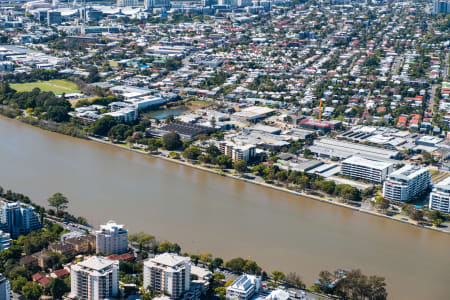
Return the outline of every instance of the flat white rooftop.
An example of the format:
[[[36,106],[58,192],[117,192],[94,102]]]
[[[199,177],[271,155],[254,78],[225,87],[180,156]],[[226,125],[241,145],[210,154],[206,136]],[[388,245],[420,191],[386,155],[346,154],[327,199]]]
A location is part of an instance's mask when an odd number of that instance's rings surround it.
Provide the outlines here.
[[[358,156],[351,156],[343,161],[343,163],[345,163],[363,166],[372,168],[374,169],[383,170],[390,167],[394,165],[395,164],[389,161],[385,161],[367,158],[362,157]]]
[[[116,263],[115,262],[115,261],[102,257],[98,256],[93,256],[77,264],[78,266],[90,269],[91,270],[100,271]]]
[[[159,264],[170,267],[174,267],[180,264],[189,262],[190,258],[188,257],[180,256],[176,254],[170,253],[164,253],[154,257],[153,259],[150,259],[150,263],[151,262]]]

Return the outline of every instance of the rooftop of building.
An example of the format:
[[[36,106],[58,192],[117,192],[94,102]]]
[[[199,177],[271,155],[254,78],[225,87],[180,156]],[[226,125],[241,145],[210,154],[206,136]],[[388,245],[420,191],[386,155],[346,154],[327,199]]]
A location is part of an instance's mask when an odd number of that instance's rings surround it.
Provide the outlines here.
[[[204,126],[187,123],[181,122],[177,122],[179,123],[170,123],[158,129],[169,132],[173,131],[181,134],[186,135],[192,136],[211,130],[210,128]]]
[[[161,265],[168,267],[176,267],[182,264],[185,264],[190,262],[190,258],[188,257],[181,256],[173,253],[165,253],[158,255],[153,258],[150,259],[146,262],[149,262]]]
[[[100,225],[100,231],[97,232],[106,231],[126,231],[123,224],[118,224],[113,220],[111,220],[107,222],[108,223],[104,225]]]
[[[448,176],[448,177],[436,183],[434,186],[440,188],[450,189],[450,176]]]
[[[234,289],[232,290],[248,291],[252,286],[257,284],[260,280],[258,276],[245,274],[241,276],[236,280],[235,280],[229,288]]]
[[[381,170],[388,168],[394,165],[395,164],[389,161],[373,159],[354,155],[344,160],[343,163],[354,164]]]
[[[83,261],[78,263],[76,266],[77,266],[91,270],[96,271],[101,271],[109,267],[114,264],[115,264],[115,262],[109,259],[103,257],[97,256],[93,256]]]
[[[399,180],[408,180],[412,179],[421,174],[425,172],[428,172],[428,168],[425,168],[420,166],[412,165],[406,165],[401,168],[390,174],[389,177],[390,179]]]

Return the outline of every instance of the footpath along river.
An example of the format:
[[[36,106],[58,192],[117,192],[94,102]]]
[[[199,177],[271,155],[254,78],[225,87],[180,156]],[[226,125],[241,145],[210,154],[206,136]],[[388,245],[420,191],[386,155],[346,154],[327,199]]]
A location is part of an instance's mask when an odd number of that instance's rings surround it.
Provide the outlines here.
[[[321,270],[361,268],[364,273],[385,276],[388,284],[389,299],[450,299],[450,235],[428,230],[317,201],[228,178],[105,145],[52,133],[12,120],[0,117],[0,186],[29,195],[35,202],[44,205],[48,197],[55,192],[63,192],[70,200],[70,210],[73,214],[84,216],[95,226],[112,219],[123,224],[131,231],[144,231],[155,235],[159,238],[177,242],[188,252],[208,252],[226,259],[239,256],[255,260],[267,271],[278,269],[285,272],[297,272],[309,286]]]

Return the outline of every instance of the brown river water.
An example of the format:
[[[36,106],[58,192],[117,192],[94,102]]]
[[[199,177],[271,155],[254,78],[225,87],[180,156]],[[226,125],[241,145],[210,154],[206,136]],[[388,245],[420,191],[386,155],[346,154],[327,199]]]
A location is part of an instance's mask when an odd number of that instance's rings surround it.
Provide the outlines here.
[[[0,118],[0,186],[29,195],[35,203],[46,204],[46,199],[55,192],[61,192],[68,196],[70,203],[70,210],[73,214],[84,216],[95,226],[112,219],[124,224],[131,232],[143,231],[180,244],[185,252],[208,253],[227,259],[238,256],[255,260],[268,272],[276,269],[286,272],[297,272],[308,285],[312,284],[321,270],[360,268],[365,274],[374,274],[386,277],[390,299],[450,299],[450,235],[423,229],[294,195],[247,183],[101,144],[52,133],[4,118]]]

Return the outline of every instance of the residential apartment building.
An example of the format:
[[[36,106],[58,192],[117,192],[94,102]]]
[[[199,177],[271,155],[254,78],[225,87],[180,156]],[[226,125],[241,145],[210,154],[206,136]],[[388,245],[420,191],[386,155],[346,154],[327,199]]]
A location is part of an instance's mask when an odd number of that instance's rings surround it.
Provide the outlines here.
[[[165,253],[159,255],[144,262],[144,287],[153,290],[163,291],[170,294],[171,298],[177,298],[183,295],[190,287],[190,258],[181,256],[171,253]]]
[[[0,276],[0,300],[10,300],[11,298],[11,288],[10,283],[1,273]]]
[[[122,254],[128,251],[128,231],[123,228],[123,225],[119,225],[114,221],[108,221],[106,225],[101,225],[100,230],[96,231],[96,247],[97,253],[102,253],[106,255],[117,254]]]
[[[0,226],[2,230],[10,234],[12,239],[17,239],[21,235],[27,234],[33,231],[42,228],[38,216],[34,212],[34,207],[18,202],[12,203],[4,202],[2,207],[0,211]]]
[[[244,161],[248,161],[255,157],[256,153],[256,147],[253,145],[239,145],[235,143],[228,141],[224,141],[226,142],[221,142],[219,145],[219,149],[221,153],[231,157],[233,161],[244,160]]]
[[[0,230],[0,251],[4,250],[9,248],[12,242],[12,240],[9,233],[4,232]]]
[[[380,184],[384,181],[389,174],[393,171],[394,163],[390,162],[366,158],[358,156],[351,156],[342,162],[341,174],[357,179],[361,179]]]
[[[437,15],[438,14],[446,14],[450,13],[450,1],[446,0],[433,0],[433,14]]]
[[[429,210],[438,210],[445,214],[450,214],[450,177],[448,177],[434,185],[432,192],[430,193],[429,206]]]
[[[409,202],[426,191],[430,185],[430,174],[427,168],[411,165],[407,165],[390,174],[384,183],[383,190],[383,197],[391,201]]]
[[[245,300],[250,299],[260,290],[261,286],[261,280],[259,277],[252,275],[244,274],[232,283],[226,290],[226,299],[231,300]]]
[[[94,300],[109,299],[118,296],[119,288],[119,262],[107,259],[107,258],[96,256],[94,256],[76,264],[71,267],[71,297],[86,300]]]
[[[222,141],[209,140],[205,141],[199,141],[193,144],[197,147],[203,152],[201,153],[207,153],[208,148],[211,146],[216,146],[220,150],[221,154],[227,155],[227,156],[231,157],[233,161],[243,160],[248,161],[252,160],[256,155],[256,146],[250,144],[244,145],[240,145],[231,141]]]

